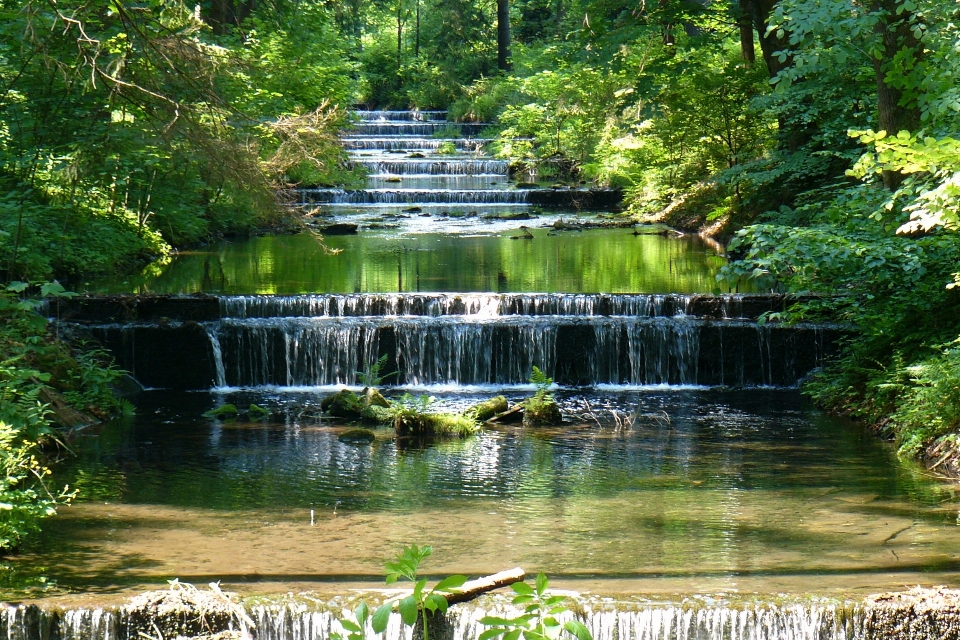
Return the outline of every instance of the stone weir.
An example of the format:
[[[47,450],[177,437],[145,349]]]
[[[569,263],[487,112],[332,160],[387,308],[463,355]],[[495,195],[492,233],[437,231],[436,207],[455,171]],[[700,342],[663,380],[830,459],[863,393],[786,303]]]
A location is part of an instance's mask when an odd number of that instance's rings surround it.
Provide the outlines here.
[[[910,592],[873,597],[853,603],[750,604],[733,606],[691,600],[681,605],[582,601],[577,603],[578,616],[596,640],[955,640],[960,639],[960,614],[956,592],[916,589]],[[338,620],[350,614],[342,604],[292,600],[271,604],[209,606],[200,612],[165,606],[166,602],[143,601],[154,592],[132,599],[131,604],[108,608],[48,609],[30,605],[0,607],[0,634],[9,640],[131,640],[171,638],[209,638],[263,640],[329,640],[335,632],[346,635]],[[512,615],[517,613],[495,596],[449,608],[444,626],[431,628],[431,636],[443,640],[475,640],[485,628],[479,622],[482,617]],[[412,631],[400,623],[399,614],[393,613],[382,637],[367,628],[365,636],[392,640],[412,640]],[[558,615],[561,624],[575,616],[568,612]]]
[[[388,361],[381,371],[392,383],[410,385],[509,385],[525,383],[536,365],[562,385],[667,385],[794,386],[827,358],[842,331],[832,326],[761,324],[754,319],[763,312],[782,310],[791,300],[780,296],[657,296],[522,294],[366,294],[358,295],[198,297],[130,296],[85,297],[64,302],[51,311],[68,331],[94,339],[114,354],[119,364],[147,387],[202,389],[214,387],[295,387],[357,384],[357,374],[385,355]]]

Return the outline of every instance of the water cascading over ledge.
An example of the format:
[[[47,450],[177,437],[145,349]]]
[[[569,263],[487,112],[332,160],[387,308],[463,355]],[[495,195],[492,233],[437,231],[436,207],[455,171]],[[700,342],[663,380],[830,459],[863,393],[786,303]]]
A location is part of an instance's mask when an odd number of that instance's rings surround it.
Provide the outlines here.
[[[682,605],[638,605],[634,603],[582,603],[582,619],[596,640],[954,640],[960,637],[960,614],[954,596],[948,602],[924,594],[945,592],[916,590],[896,596],[844,604],[817,603],[784,605],[758,603],[741,606],[706,605],[693,600]],[[32,605],[0,608],[0,634],[8,640],[141,640],[141,632],[161,630],[174,635],[191,635],[181,616],[174,613],[149,619],[126,607],[66,609],[45,609]],[[233,630],[255,640],[328,640],[332,631],[342,631],[336,619],[349,613],[336,605],[326,606],[293,601],[271,605],[256,605],[244,607],[252,625],[229,616],[210,615],[206,621],[206,634]],[[478,603],[453,606],[448,613],[451,640],[474,640],[484,628],[478,622],[484,615],[505,615],[502,599],[489,598]],[[382,640],[413,640],[410,628],[401,626],[398,615],[394,613]],[[367,637],[376,637],[368,628]],[[568,612],[561,619],[572,617]]]
[[[59,309],[65,328],[91,336],[105,346],[144,386],[189,389],[268,386],[293,387],[357,384],[356,374],[384,355],[388,358],[382,374],[396,373],[391,382],[408,385],[511,385],[525,383],[536,365],[562,385],[663,385],[792,386],[822,363],[840,332],[832,326],[761,324],[741,316],[745,311],[786,305],[785,299],[743,297],[508,294],[443,295],[439,294],[372,294],[368,295],[195,298],[180,298],[193,316],[181,322],[168,315],[158,321],[144,322],[145,312],[132,321],[105,323],[109,314],[97,313],[91,300],[71,302]],[[154,303],[167,310],[174,308],[172,297]],[[119,307],[115,298],[104,301],[107,309]],[[98,319],[89,325],[75,322],[85,317]],[[700,316],[686,314],[697,309],[706,313]]]

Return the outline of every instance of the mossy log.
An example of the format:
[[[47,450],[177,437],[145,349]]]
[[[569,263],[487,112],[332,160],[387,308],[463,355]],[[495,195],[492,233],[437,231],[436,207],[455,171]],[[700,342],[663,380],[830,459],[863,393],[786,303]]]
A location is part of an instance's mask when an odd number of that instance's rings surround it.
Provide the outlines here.
[[[463,437],[473,434],[478,430],[479,426],[476,420],[463,415],[440,413],[417,413],[396,416],[394,423],[397,434],[402,437],[425,438],[434,437],[440,435],[453,435]]]
[[[500,395],[475,405],[464,411],[463,415],[479,421],[485,421],[499,414],[507,411],[509,406],[507,400],[504,396]]]

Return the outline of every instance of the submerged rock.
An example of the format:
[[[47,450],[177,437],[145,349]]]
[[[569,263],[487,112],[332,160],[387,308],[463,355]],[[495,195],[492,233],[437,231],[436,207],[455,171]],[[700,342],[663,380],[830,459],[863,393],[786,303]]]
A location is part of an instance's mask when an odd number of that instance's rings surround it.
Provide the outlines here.
[[[368,444],[374,442],[376,439],[376,435],[371,429],[357,428],[350,429],[342,433],[338,436],[338,441],[351,444]]]
[[[334,224],[323,226],[319,230],[322,234],[330,236],[339,235],[349,235],[356,234],[359,228],[357,224],[349,223],[334,223]]]

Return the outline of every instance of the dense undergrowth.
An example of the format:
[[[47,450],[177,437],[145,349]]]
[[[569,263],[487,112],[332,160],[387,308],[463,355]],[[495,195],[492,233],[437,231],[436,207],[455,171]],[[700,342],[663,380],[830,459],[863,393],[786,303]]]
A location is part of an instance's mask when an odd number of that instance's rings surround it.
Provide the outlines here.
[[[57,489],[60,483],[50,481],[51,465],[60,455],[69,455],[69,448],[62,440],[63,426],[75,426],[131,411],[132,406],[114,396],[113,385],[122,373],[113,367],[107,354],[97,350],[72,347],[49,329],[46,319],[36,312],[36,302],[15,295],[28,287],[21,283],[0,292],[0,456],[0,555],[17,547],[25,536],[37,530],[42,519],[55,513],[56,507],[69,502],[76,493],[68,487]],[[54,283],[44,286],[44,293],[64,295],[62,287]]]

